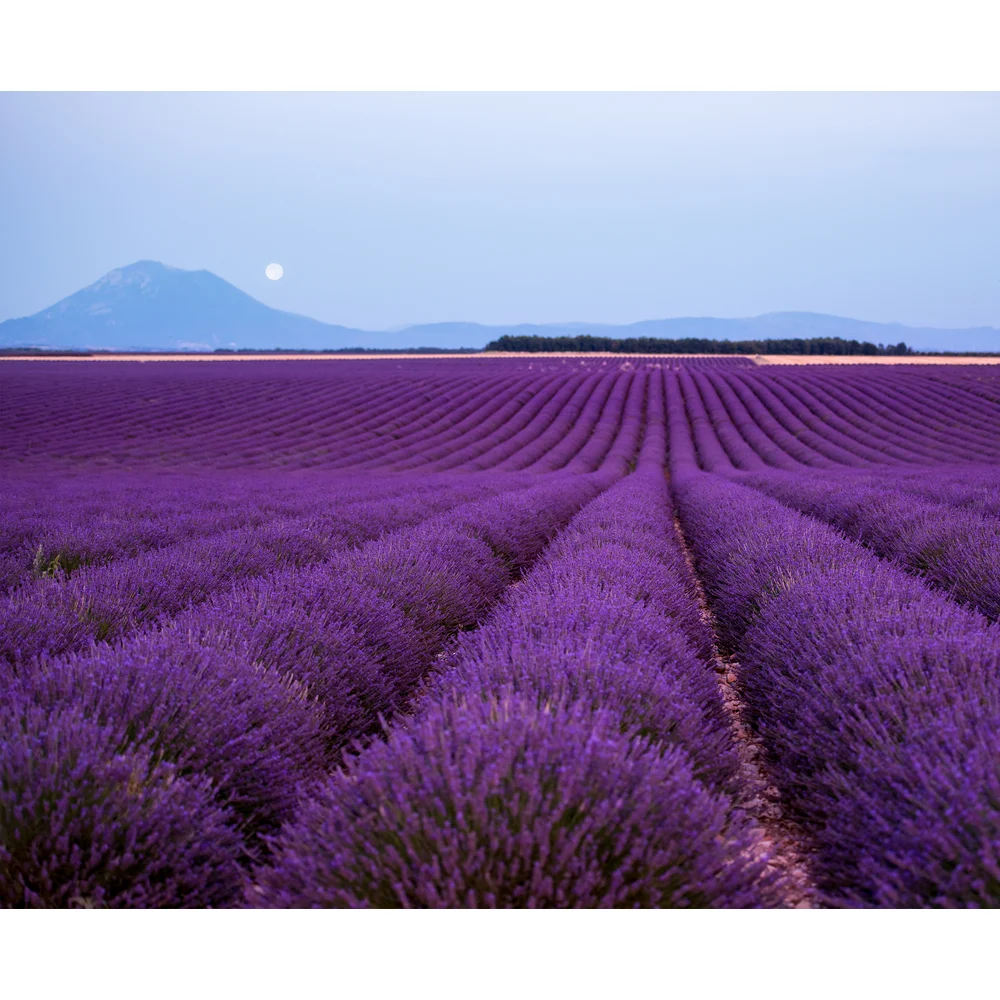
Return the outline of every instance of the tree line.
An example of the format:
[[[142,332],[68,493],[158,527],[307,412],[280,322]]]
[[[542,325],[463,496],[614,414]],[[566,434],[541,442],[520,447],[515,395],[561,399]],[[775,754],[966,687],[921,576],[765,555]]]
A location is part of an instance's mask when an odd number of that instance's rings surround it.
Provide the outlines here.
[[[746,340],[735,341],[700,338],[615,338],[586,335],[547,337],[535,335],[504,335],[486,345],[485,351],[508,352],[599,352],[630,354],[692,354],[839,355],[908,355],[916,353],[904,343],[886,346],[835,337]]]

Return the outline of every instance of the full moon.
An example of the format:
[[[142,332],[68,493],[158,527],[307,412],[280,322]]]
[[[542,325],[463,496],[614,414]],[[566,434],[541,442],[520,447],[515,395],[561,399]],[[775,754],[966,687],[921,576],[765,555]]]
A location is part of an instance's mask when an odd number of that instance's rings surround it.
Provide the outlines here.
[[[269,263],[265,269],[265,273],[268,278],[275,281],[279,280],[283,275],[283,267],[277,263]]]

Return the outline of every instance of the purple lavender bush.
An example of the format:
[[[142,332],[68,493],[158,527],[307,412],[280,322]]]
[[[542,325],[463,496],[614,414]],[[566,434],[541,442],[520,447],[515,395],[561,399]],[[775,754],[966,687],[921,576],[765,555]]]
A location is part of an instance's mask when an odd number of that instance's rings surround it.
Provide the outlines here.
[[[484,701],[478,697],[465,704],[435,706],[405,731],[396,730],[388,743],[372,747],[305,801],[298,817],[274,842],[274,865],[261,871],[247,898],[251,905],[269,907],[687,907],[759,905],[762,898],[756,881],[763,869],[752,833],[728,811],[725,799],[708,793],[692,776],[681,752],[663,751],[619,734],[616,720],[553,705],[541,708],[532,700]]]
[[[92,722],[75,706],[55,711],[15,700],[0,706],[0,905],[7,907],[206,907],[230,905],[240,887],[239,836],[230,825],[228,813],[217,804],[210,782],[196,775],[181,777],[173,765],[159,760],[147,748],[120,749],[121,729]]]
[[[766,477],[751,476],[747,482],[791,507],[837,527],[849,537],[870,548],[879,555],[891,559],[994,620],[1000,617],[1000,525],[992,518],[971,511],[957,510],[887,487],[855,484],[850,477],[823,479],[771,475]]]
[[[720,625],[723,643],[740,658],[739,688],[748,708],[748,722],[763,736],[772,777],[814,847],[813,867],[831,902],[883,906],[999,906],[1000,814],[996,790],[995,735],[1000,714],[1000,630],[814,521],[746,487],[695,472],[677,481],[682,518]]]
[[[249,838],[275,830],[293,811],[298,786],[323,775],[325,758],[320,714],[304,688],[236,653],[209,648],[178,634],[163,638],[145,637],[117,648],[105,646],[58,661],[40,660],[26,666],[0,687],[4,698],[54,713],[68,705],[101,728],[118,733],[116,745],[120,751],[146,751],[153,760],[171,763],[179,775],[208,778],[217,801],[230,810],[242,833]]]

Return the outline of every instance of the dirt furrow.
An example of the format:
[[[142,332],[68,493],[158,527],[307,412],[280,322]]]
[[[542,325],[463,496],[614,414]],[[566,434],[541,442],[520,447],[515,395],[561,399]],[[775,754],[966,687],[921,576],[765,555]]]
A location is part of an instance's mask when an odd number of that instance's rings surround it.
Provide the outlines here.
[[[756,821],[763,832],[761,847],[769,855],[771,866],[781,875],[784,886],[786,903],[789,908],[819,908],[820,895],[810,871],[808,842],[801,830],[789,819],[783,806],[781,793],[771,781],[766,769],[764,742],[753,733],[745,719],[745,707],[739,695],[739,664],[734,657],[722,655],[715,644],[714,666],[724,705],[732,727],[742,775],[747,791],[747,799],[741,804]],[[675,513],[674,523],[696,591],[702,617],[714,636],[718,635],[715,620],[709,606],[679,519]]]

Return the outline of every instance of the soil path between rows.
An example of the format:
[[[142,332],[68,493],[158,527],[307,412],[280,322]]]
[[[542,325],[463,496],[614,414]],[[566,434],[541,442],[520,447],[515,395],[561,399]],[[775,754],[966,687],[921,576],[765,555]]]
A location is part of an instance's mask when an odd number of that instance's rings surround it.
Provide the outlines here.
[[[771,781],[764,765],[764,742],[752,732],[745,719],[745,707],[738,693],[739,664],[735,658],[722,655],[715,644],[714,665],[725,709],[731,723],[742,776],[748,790],[748,800],[740,804],[759,825],[763,833],[761,847],[769,855],[771,867],[782,877],[785,903],[788,908],[812,909],[820,907],[820,893],[810,872],[807,842],[803,833],[786,815],[781,800],[781,793]],[[710,609],[679,519],[675,513],[674,526],[696,589],[702,616],[714,636],[718,635],[715,619]]]

